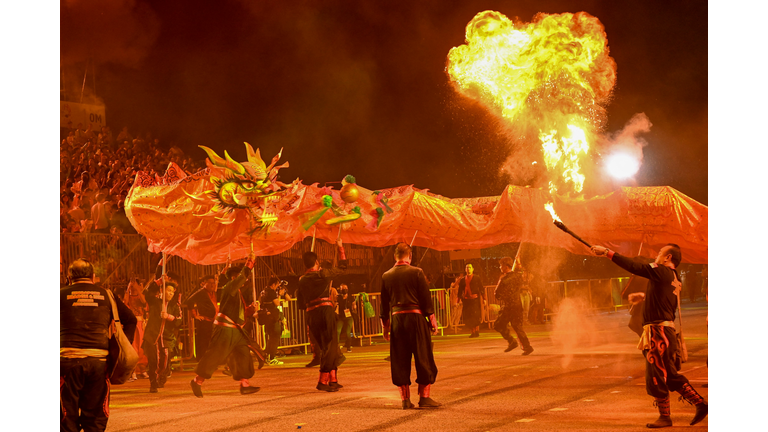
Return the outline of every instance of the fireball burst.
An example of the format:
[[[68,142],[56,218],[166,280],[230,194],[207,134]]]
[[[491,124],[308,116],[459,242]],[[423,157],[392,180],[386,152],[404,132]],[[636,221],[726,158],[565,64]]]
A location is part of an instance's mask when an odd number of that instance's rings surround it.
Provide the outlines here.
[[[609,55],[605,31],[598,19],[584,12],[548,15],[539,13],[531,24],[513,21],[498,12],[485,11],[476,15],[466,27],[466,44],[450,49],[446,69],[456,89],[461,93],[481,102],[524,133],[538,138],[548,176],[550,192],[581,193],[585,177],[581,170],[589,151],[589,139],[602,129],[605,122],[605,108],[615,83],[616,65]]]

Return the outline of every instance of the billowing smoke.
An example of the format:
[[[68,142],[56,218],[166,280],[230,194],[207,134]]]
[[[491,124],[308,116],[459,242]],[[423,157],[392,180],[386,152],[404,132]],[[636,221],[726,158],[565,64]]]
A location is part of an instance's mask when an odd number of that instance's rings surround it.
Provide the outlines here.
[[[610,154],[620,152],[631,156],[641,163],[643,159],[643,149],[648,143],[639,135],[650,132],[652,124],[647,116],[643,113],[638,113],[633,116],[621,130],[611,134],[606,134],[602,139],[600,145],[604,154]]]
[[[91,59],[97,63],[112,62],[134,67],[138,66],[144,58],[154,42],[159,32],[159,21],[155,13],[148,5],[132,0],[114,0],[110,1],[88,0],[63,0],[61,7],[61,65],[71,65]]]
[[[565,298],[560,302],[558,314],[555,316],[553,328],[551,335],[553,345],[563,356],[561,365],[564,369],[570,364],[575,354],[589,347],[595,346],[600,342],[597,338],[597,333],[593,321],[587,318],[586,313],[588,309],[583,299],[577,298],[573,299],[569,298]]]

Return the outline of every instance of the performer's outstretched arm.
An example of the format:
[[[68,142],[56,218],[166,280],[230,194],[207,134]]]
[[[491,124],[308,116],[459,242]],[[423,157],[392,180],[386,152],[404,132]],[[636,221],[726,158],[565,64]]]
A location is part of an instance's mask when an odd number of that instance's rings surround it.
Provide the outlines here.
[[[604,247],[596,245],[592,247],[592,252],[599,256],[605,256],[612,260],[617,265],[630,273],[652,280],[658,280],[658,272],[654,272],[653,269],[656,264],[644,264],[638,263],[631,259],[623,256],[611,250]]]

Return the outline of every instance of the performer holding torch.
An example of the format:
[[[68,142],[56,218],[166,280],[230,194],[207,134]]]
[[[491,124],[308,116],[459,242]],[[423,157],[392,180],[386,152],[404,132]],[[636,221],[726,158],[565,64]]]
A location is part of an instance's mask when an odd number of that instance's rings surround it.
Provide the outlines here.
[[[638,347],[642,350],[646,360],[646,392],[655,398],[655,404],[658,408],[660,416],[655,422],[646,424],[647,428],[659,428],[672,426],[669,395],[671,391],[678,391],[684,400],[697,408],[690,425],[696,424],[705,418],[708,412],[708,405],[690,384],[687,378],[679,373],[675,367],[672,355],[678,348],[674,324],[676,310],[681,287],[676,268],[680,263],[682,255],[679,245],[669,244],[661,249],[654,262],[650,264],[641,264],[601,246],[592,246],[591,250],[595,255],[608,257],[617,265],[633,274],[649,279],[643,316],[643,332]]]
[[[660,428],[672,426],[669,395],[671,391],[678,391],[685,401],[696,407],[696,411],[690,425],[696,425],[708,415],[708,405],[690,384],[687,378],[677,372],[672,355],[679,349],[674,324],[675,314],[682,285],[676,269],[683,257],[679,246],[671,243],[663,246],[652,264],[641,264],[601,246],[592,246],[566,227],[554,212],[552,206],[548,204],[546,208],[552,215],[554,224],[559,228],[587,246],[596,256],[606,256],[620,267],[633,274],[649,280],[643,314],[643,330],[638,347],[643,353],[646,360],[646,390],[649,395],[653,396],[660,415],[656,422],[645,424],[649,428]]]

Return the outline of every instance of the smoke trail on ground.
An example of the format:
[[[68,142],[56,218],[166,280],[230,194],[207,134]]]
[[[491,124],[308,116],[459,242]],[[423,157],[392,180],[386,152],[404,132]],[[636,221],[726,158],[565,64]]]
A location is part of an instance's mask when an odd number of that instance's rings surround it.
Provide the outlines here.
[[[560,351],[563,356],[562,363],[562,367],[567,367],[573,359],[574,354],[597,345],[601,342],[598,337],[594,323],[587,317],[588,309],[585,301],[578,298],[574,299],[568,298],[564,298],[559,306],[559,310],[553,321],[553,329],[551,333],[551,337],[555,348]]]

